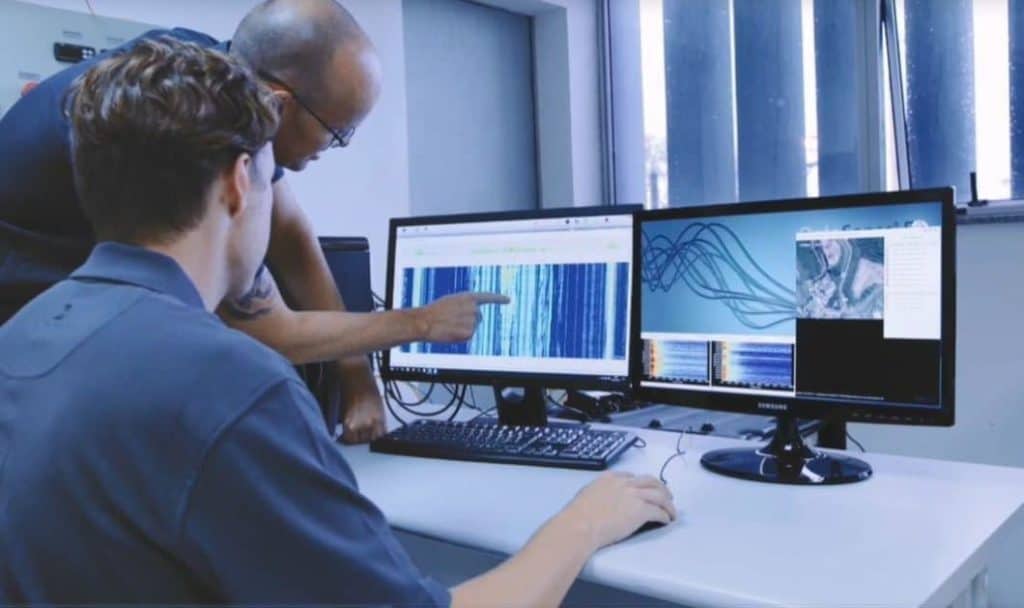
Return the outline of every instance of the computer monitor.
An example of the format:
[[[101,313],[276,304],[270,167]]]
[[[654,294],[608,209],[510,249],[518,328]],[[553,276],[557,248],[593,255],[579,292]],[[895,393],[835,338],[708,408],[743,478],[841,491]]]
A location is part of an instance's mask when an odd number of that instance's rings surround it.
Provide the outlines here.
[[[932,190],[654,210],[639,213],[635,224],[634,291],[631,361],[635,393],[639,399],[708,409],[776,415],[778,428],[769,446],[712,451],[701,457],[704,467],[719,473],[753,480],[801,484],[844,483],[868,478],[872,469],[861,460],[808,448],[795,430],[797,417],[915,425],[952,426],[954,419],[955,270],[955,209],[952,188]]]
[[[361,313],[372,312],[373,306],[370,272],[370,256],[368,240],[364,237],[332,237],[320,236],[319,241],[326,261],[348,311]]]
[[[390,349],[383,357],[382,374],[386,379],[494,385],[499,417],[503,423],[541,425],[547,422],[545,388],[624,390],[629,388],[629,335],[633,216],[638,207],[615,206],[393,219],[390,228],[386,302],[389,310],[424,306],[441,297],[463,291],[497,292],[509,296],[511,304],[481,306],[481,320],[471,341],[458,344],[415,343]]]

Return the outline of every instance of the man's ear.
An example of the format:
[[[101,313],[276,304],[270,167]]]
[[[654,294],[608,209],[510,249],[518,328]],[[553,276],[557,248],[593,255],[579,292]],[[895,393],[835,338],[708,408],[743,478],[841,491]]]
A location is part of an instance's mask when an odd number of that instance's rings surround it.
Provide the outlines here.
[[[248,153],[243,153],[238,156],[226,175],[225,202],[228,213],[232,219],[243,213],[247,204],[247,196],[252,186],[250,173],[254,160]]]
[[[283,116],[288,108],[290,108],[294,103],[294,97],[290,92],[279,88],[272,88],[272,93],[277,102],[279,116]]]

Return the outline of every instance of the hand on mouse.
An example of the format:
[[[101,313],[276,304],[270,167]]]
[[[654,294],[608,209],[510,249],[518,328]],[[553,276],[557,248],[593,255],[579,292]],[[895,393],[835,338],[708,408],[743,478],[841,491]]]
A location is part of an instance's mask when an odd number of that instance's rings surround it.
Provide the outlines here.
[[[585,524],[591,533],[594,549],[614,543],[631,535],[644,524],[654,521],[666,524],[674,520],[677,515],[671,492],[656,478],[649,476],[636,476],[628,473],[612,472],[604,474],[583,489],[565,509],[564,513]]]

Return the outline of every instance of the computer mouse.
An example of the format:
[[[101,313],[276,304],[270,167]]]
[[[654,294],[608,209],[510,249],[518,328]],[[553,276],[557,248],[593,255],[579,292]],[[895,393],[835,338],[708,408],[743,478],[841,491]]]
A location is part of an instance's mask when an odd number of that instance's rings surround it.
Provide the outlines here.
[[[647,426],[651,428],[657,429],[662,427],[662,423],[659,419],[655,418],[651,420],[650,420]]]
[[[635,536],[650,531],[658,529],[663,528],[666,524],[659,521],[648,521],[639,527],[631,536]]]

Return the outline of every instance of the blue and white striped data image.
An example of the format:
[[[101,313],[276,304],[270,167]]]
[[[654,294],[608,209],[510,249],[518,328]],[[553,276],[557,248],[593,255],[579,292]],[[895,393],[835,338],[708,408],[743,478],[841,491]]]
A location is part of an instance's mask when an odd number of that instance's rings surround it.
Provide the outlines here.
[[[747,342],[715,342],[713,358],[715,362],[715,384],[738,387],[789,390],[794,389],[794,346],[790,344],[756,343]]]
[[[405,353],[452,354],[487,356],[624,360],[627,354],[629,279],[628,263],[517,265],[459,267],[407,268],[402,271],[401,304],[403,308],[423,306],[450,294],[467,291],[500,293],[512,299],[508,305],[485,305],[480,308],[482,317],[475,335],[469,342],[456,344],[414,343],[400,347]]]

